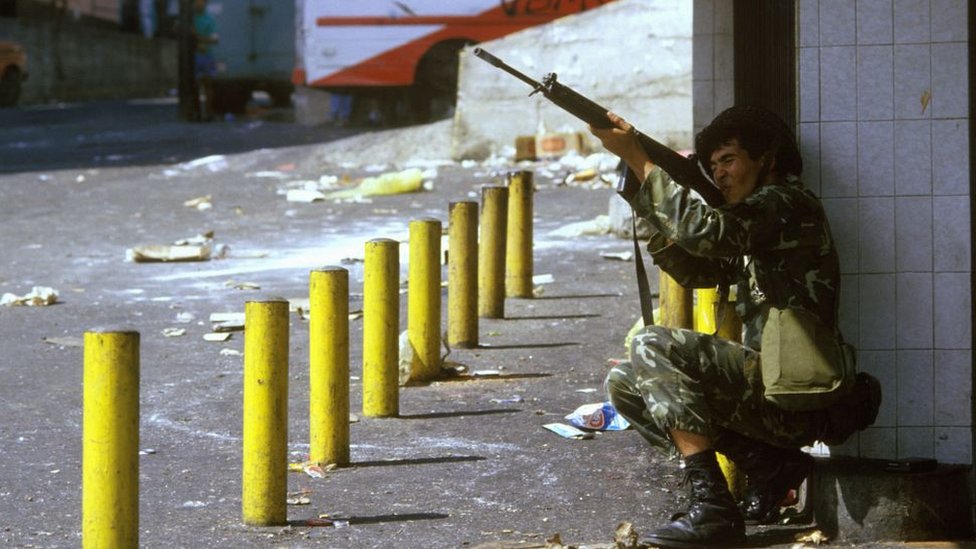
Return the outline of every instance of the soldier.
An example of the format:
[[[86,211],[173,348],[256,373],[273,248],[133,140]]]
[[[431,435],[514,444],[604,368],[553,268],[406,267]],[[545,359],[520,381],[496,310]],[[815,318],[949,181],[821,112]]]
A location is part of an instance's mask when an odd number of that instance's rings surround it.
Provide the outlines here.
[[[838,443],[873,421],[880,401],[879,384],[868,375],[859,373],[840,413],[787,411],[765,400],[760,365],[760,340],[769,307],[802,309],[836,332],[840,277],[837,254],[821,202],[799,181],[803,163],[789,127],[769,111],[754,107],[733,107],[723,112],[696,136],[696,155],[724,197],[725,204],[713,208],[674,181],[648,158],[629,123],[611,112],[612,129],[589,128],[608,150],[619,156],[642,184],[630,184],[621,194],[653,228],[647,247],[657,265],[684,286],[700,288],[736,284],[736,311],[744,325],[743,344],[688,330],[650,326],[632,339],[631,360],[611,368],[605,383],[612,404],[652,446],[682,455],[691,491],[690,508],[669,524],[652,532],[647,542],[664,547],[739,545],[745,540],[745,523],[770,523],[779,516],[781,501],[807,477],[814,460],[799,448],[819,440]],[[744,500],[735,502],[716,460],[716,450],[730,457],[748,477]]]

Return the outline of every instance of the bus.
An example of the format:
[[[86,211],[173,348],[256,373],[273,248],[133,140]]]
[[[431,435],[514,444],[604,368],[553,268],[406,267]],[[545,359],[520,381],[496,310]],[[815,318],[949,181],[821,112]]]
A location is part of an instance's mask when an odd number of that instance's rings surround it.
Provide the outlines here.
[[[383,100],[385,107],[396,111],[386,115],[399,119],[405,115],[418,123],[450,113],[454,105],[457,87],[458,53],[464,46],[493,39],[559,18],[599,7],[614,0],[297,0],[296,63],[291,79],[294,85]]]

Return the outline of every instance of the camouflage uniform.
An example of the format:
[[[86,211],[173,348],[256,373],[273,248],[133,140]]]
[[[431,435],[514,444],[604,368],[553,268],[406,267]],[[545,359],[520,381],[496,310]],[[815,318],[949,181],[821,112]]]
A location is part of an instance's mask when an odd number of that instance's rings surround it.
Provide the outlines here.
[[[800,308],[816,314],[825,325],[836,327],[839,286],[838,258],[821,203],[794,175],[785,177],[772,184],[762,185],[740,203],[712,208],[670,179],[659,167],[651,172],[631,202],[638,216],[646,219],[657,230],[647,245],[656,264],[685,287],[702,288],[736,284],[736,311],[743,322],[743,344],[688,330],[653,326],[644,329],[631,340],[631,360],[614,367],[607,376],[606,388],[614,405],[650,443],[662,449],[674,451],[667,431],[674,429],[712,436],[717,428],[725,428],[779,447],[799,447],[814,442],[824,427],[823,413],[785,411],[764,400],[759,358],[762,327],[770,306]]]

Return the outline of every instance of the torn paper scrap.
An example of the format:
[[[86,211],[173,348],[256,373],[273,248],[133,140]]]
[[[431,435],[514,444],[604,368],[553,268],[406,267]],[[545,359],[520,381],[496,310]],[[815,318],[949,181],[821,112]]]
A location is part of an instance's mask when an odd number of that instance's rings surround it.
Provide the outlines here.
[[[149,245],[126,249],[126,262],[169,262],[192,261],[208,261],[211,257],[211,247],[204,245],[185,245],[181,246],[159,245]]]
[[[564,438],[581,440],[582,439],[590,439],[594,437],[593,432],[585,432],[572,426],[558,423],[551,423],[549,424],[544,424],[542,427]]]
[[[5,293],[0,299],[0,305],[5,306],[44,306],[51,305],[57,302],[59,296],[59,292],[53,288],[40,286],[34,286],[31,291],[27,294],[20,296],[10,293]]]

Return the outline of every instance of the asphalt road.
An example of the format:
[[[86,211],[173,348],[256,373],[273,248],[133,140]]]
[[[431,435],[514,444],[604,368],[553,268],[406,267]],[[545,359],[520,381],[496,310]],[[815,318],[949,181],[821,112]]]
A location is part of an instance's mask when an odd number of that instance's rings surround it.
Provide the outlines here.
[[[627,252],[631,243],[608,236],[553,238],[550,230],[605,213],[612,190],[553,185],[551,179],[536,179],[534,272],[553,276],[536,299],[507,299],[505,319],[481,319],[479,348],[454,350],[449,358],[474,370],[500,370],[503,376],[440,381],[401,389],[399,418],[358,418],[351,426],[351,466],[331,471],[322,479],[290,473],[288,491],[308,496],[308,504],[289,506],[287,526],[245,527],[241,521],[242,332],[223,343],[203,341],[211,312],[242,312],[245,301],[268,295],[307,298],[309,270],[338,263],[350,270],[350,310],[361,309],[363,244],[383,236],[406,242],[408,221],[431,216],[446,223],[448,202],[477,199],[482,184],[502,182],[507,167],[449,164],[428,169],[429,191],[348,202],[289,203],[282,194],[288,187],[330,176],[353,181],[370,174],[363,166],[315,166],[307,161],[331,140],[356,131],[298,127],[270,116],[198,125],[176,121],[174,105],[110,103],[0,112],[0,250],[0,292],[21,295],[40,285],[57,289],[58,303],[45,307],[0,307],[0,544],[7,547],[76,547],[81,543],[82,350],[77,341],[86,330],[123,326],[141,333],[140,545],[147,547],[543,547],[557,533],[565,544],[610,544],[617,524],[630,520],[640,533],[663,523],[684,501],[677,464],[652,453],[634,431],[599,434],[590,440],[565,440],[544,429],[584,403],[600,402],[608,358],[624,355],[623,337],[639,315],[632,263],[603,259],[600,252]],[[290,315],[288,448],[297,463],[308,450],[308,326],[297,314]],[[184,263],[127,263],[127,248],[166,243],[208,232],[227,250],[226,258]],[[362,320],[350,325],[351,411],[361,417]],[[810,528],[789,526],[751,532],[754,546],[792,546],[794,533]],[[213,207],[201,210],[183,203],[207,195]],[[406,328],[406,298],[401,295],[400,326]],[[308,526],[308,519],[331,518],[329,526]],[[169,328],[185,328],[183,336],[165,337]],[[401,269],[406,277],[406,248],[401,250]]]

